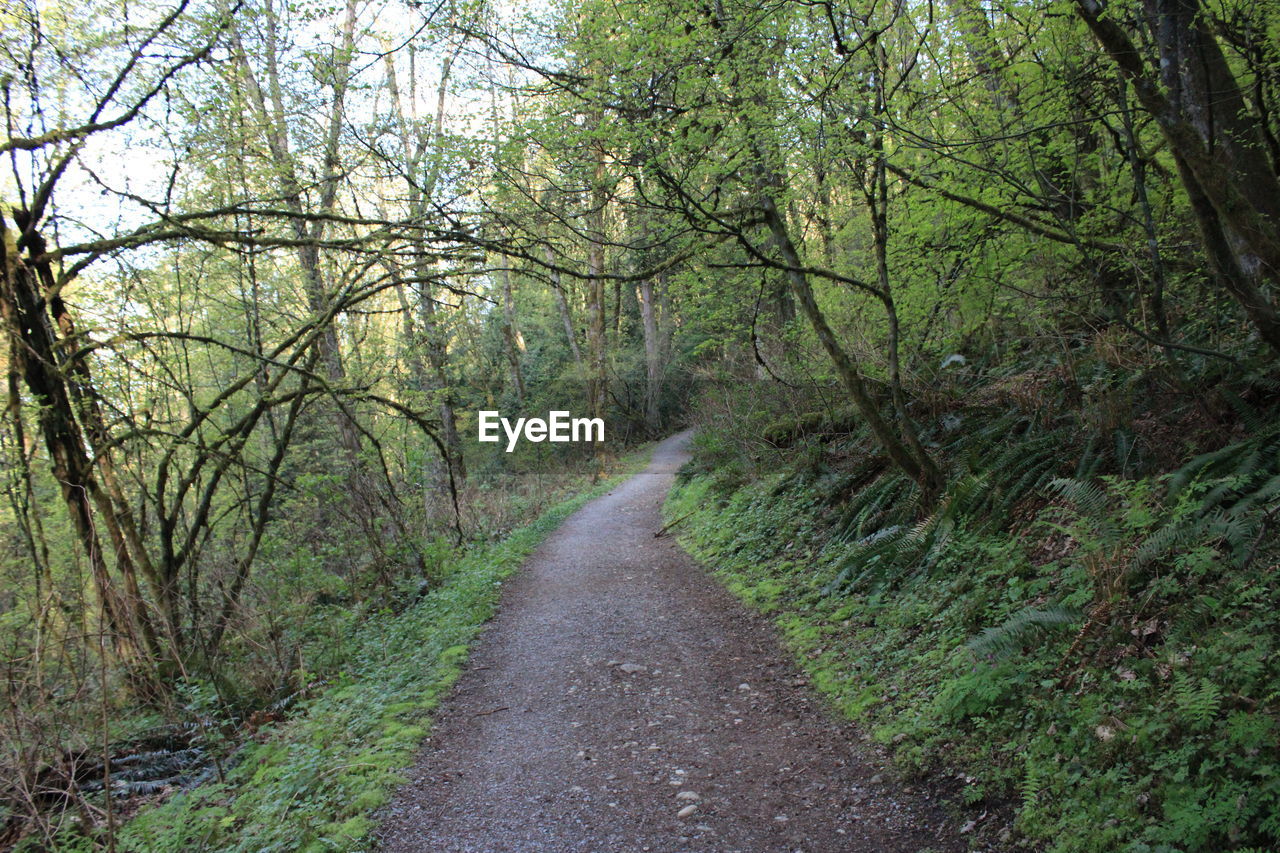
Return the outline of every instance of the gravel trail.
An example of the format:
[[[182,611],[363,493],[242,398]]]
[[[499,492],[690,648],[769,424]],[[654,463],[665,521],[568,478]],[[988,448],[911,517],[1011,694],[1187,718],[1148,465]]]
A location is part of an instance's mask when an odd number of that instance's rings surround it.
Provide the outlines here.
[[[659,444],[647,469],[579,510],[543,543],[505,589],[501,609],[485,631],[455,693],[443,704],[432,736],[391,804],[380,815],[379,850],[439,852],[698,851],[883,851],[964,850],[955,830],[926,791],[888,782],[878,758],[849,725],[836,719],[789,661],[767,622],[747,612],[668,537],[653,537],[663,524],[658,509],[686,457],[684,434]]]

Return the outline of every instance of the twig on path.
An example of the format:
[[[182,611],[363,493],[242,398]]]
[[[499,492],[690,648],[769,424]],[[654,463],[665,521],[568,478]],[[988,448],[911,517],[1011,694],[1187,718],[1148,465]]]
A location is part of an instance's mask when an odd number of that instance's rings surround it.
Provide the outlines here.
[[[473,716],[477,717],[490,715],[502,711],[510,710],[509,706],[502,706],[490,710],[477,712]]]
[[[669,530],[673,527],[691,516],[694,512],[692,511],[666,524],[658,531],[653,534],[654,538],[660,538]]]

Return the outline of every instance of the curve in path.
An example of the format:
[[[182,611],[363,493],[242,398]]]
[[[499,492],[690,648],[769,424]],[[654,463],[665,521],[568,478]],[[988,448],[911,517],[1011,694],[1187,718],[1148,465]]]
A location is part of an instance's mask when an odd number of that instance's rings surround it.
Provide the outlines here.
[[[661,526],[660,505],[685,458],[686,435],[658,444],[648,469],[576,512],[544,542],[507,586],[499,613],[487,628],[454,695],[444,703],[432,737],[383,817],[378,843],[384,851],[602,851],[908,851],[964,849],[927,793],[882,783],[876,762],[848,724],[835,720],[788,661],[769,625],[740,606],[669,538],[654,538]]]

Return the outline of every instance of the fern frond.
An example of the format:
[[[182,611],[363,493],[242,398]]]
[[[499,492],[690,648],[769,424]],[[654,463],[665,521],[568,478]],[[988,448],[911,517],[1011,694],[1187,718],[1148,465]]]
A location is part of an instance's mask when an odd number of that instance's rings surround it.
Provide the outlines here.
[[[1213,682],[1206,678],[1193,679],[1183,672],[1177,672],[1174,676],[1172,691],[1175,704],[1185,719],[1195,727],[1200,728],[1209,725],[1217,714],[1221,703],[1221,689]]]
[[[1205,538],[1212,526],[1222,520],[1222,511],[1218,511],[1213,515],[1173,521],[1162,526],[1149,535],[1139,546],[1134,553],[1134,567],[1141,568],[1149,565],[1176,551],[1184,550],[1192,544]]]
[[[1026,496],[1043,488],[1051,478],[1059,463],[1058,452],[1056,449],[1040,456],[1033,465],[1029,465],[1017,480],[1002,490],[1000,500],[992,502],[991,513],[999,520],[1007,518],[1017,504]]]
[[[1095,475],[1103,460],[1103,454],[1098,453],[1096,449],[1098,442],[1098,433],[1094,432],[1089,437],[1080,455],[1073,478],[1079,481],[1086,481]]]
[[[1242,448],[1242,444],[1234,444],[1216,450],[1199,455],[1182,466],[1172,474],[1169,481],[1168,494],[1169,499],[1176,498],[1195,481],[1222,461],[1231,459],[1239,454]]]
[[[1268,504],[1280,495],[1280,474],[1274,474],[1257,487],[1251,489],[1241,500],[1236,503],[1233,509],[1237,511],[1250,509],[1254,507]]]
[[[999,626],[990,627],[965,644],[976,656],[993,660],[1003,660],[1021,652],[1026,646],[1050,631],[1070,629],[1081,620],[1082,615],[1078,610],[1060,605],[1051,605],[1043,608],[1027,608],[1017,612]]]
[[[1082,517],[1097,518],[1103,515],[1109,503],[1108,493],[1095,483],[1065,478],[1056,478],[1050,482],[1049,488],[1073,506]]]

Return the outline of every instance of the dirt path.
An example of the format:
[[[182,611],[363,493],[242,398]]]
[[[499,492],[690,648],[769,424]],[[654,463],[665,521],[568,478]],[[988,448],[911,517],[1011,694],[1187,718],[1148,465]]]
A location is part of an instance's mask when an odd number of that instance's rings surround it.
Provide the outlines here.
[[[601,851],[911,851],[964,849],[926,794],[880,782],[881,769],[849,727],[833,719],[788,661],[768,624],[746,612],[669,538],[652,536],[662,525],[658,509],[686,455],[681,435],[659,445],[647,470],[582,508],[549,537],[506,588],[500,612],[488,628],[454,696],[445,703],[433,737],[383,817],[380,849],[388,851]]]

